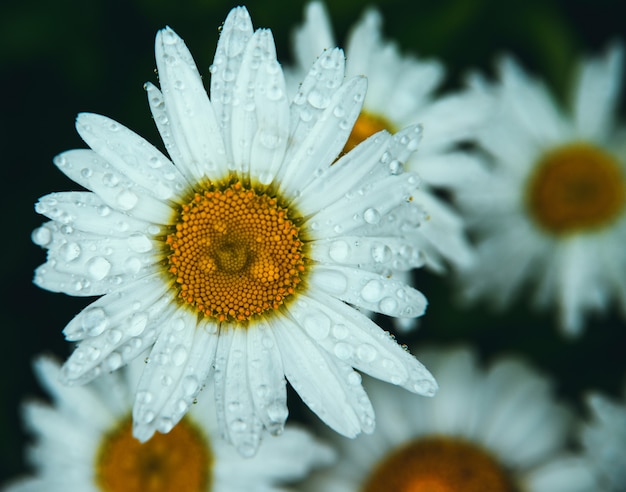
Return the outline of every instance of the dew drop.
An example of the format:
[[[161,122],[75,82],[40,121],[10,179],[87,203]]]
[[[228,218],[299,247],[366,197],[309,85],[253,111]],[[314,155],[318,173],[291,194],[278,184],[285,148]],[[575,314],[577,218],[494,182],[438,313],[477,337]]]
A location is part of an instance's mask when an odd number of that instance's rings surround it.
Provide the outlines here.
[[[362,378],[360,374],[356,372],[352,372],[348,375],[347,380],[348,384],[352,386],[356,386],[361,384],[362,380]]]
[[[350,246],[346,241],[342,240],[336,240],[331,243],[329,249],[329,255],[331,259],[337,262],[343,262],[349,257],[350,253]]]
[[[398,305],[397,301],[391,297],[385,297],[380,301],[379,306],[380,312],[387,315],[395,315]]]
[[[185,395],[189,396],[193,396],[197,392],[199,388],[199,384],[197,379],[195,376],[189,375],[184,378],[182,382],[182,386],[181,387]]]
[[[347,343],[343,342],[338,342],[335,346],[333,350],[336,357],[342,360],[346,360],[350,359],[353,355],[354,351],[352,346]]]
[[[381,216],[379,211],[374,208],[369,208],[364,211],[363,217],[366,222],[370,224],[377,224],[380,222]]]
[[[327,107],[331,99],[325,95],[325,94],[321,92],[316,90],[312,90],[312,91],[308,93],[307,98],[308,103],[314,108],[323,109]]]
[[[380,300],[384,292],[384,285],[378,280],[370,280],[363,288],[361,291],[361,295],[363,299],[367,302],[376,302]]]
[[[139,198],[136,194],[129,190],[123,190],[118,194],[117,199],[117,203],[120,208],[125,211],[131,210],[133,208],[138,204]]]
[[[333,326],[332,331],[333,336],[338,340],[342,340],[348,337],[349,333],[349,330],[347,326],[343,324],[337,324]]]
[[[129,336],[136,337],[142,334],[145,329],[148,321],[148,316],[144,313],[136,313],[131,316],[126,332]]]
[[[288,411],[287,406],[278,402],[274,402],[267,407],[267,414],[269,418],[272,422],[283,423],[287,419],[288,415]]]
[[[102,177],[102,181],[104,185],[111,188],[116,187],[119,183],[119,178],[115,175],[111,173],[105,173]]]
[[[32,232],[31,237],[32,241],[37,245],[43,247],[49,244],[52,240],[52,233],[47,227],[43,227],[43,226],[36,229]]]
[[[113,345],[117,345],[121,340],[123,336],[122,332],[116,329],[112,329],[107,332],[107,338],[109,342]]]
[[[124,262],[124,268],[127,273],[133,275],[137,274],[140,271],[141,267],[141,261],[136,257],[132,256],[127,258]]]
[[[86,268],[89,275],[95,280],[99,281],[105,278],[110,271],[111,267],[111,263],[106,259],[100,256],[96,256],[88,260],[86,264]]]
[[[83,331],[89,336],[96,336],[104,332],[108,324],[109,319],[104,310],[98,307],[94,307],[90,308],[86,308],[81,315],[81,326]]]
[[[379,263],[385,263],[391,260],[392,256],[392,252],[390,248],[386,245],[382,243],[374,243],[371,248],[371,255],[374,262]]]
[[[120,354],[116,352],[112,352],[107,358],[105,361],[106,368],[110,371],[114,371],[122,366],[123,362],[123,358]]]
[[[172,419],[167,417],[162,417],[159,421],[157,425],[157,430],[162,433],[166,433],[170,432],[173,428],[174,427],[174,423]]]
[[[362,362],[369,363],[376,359],[377,353],[376,348],[369,344],[361,344],[357,349],[357,356]]]
[[[93,174],[93,173],[92,169],[88,168],[83,168],[81,171],[81,176],[86,179],[90,178]]]
[[[162,39],[164,43],[169,45],[173,45],[177,43],[178,39],[177,35],[170,29],[165,29],[162,31]]]
[[[151,241],[144,234],[136,233],[131,235],[128,239],[128,243],[130,248],[134,251],[138,253],[145,253],[149,251],[153,248]]]
[[[80,256],[81,252],[81,248],[77,243],[73,242],[69,242],[62,245],[59,251],[61,257],[64,261],[69,262],[76,260]]]
[[[318,313],[310,314],[304,318],[302,324],[309,335],[316,340],[323,340],[329,335],[331,326],[331,321],[329,317],[319,311]]]
[[[248,428],[247,424],[244,420],[240,419],[236,419],[230,423],[230,430],[234,433],[239,433],[243,432]]]
[[[105,205],[100,205],[102,206],[98,206],[97,211],[98,215],[102,216],[100,217],[105,217],[109,215],[111,212],[111,208]]]
[[[165,387],[169,387],[173,383],[173,379],[172,377],[168,375],[164,375],[161,379],[161,384]]]
[[[187,360],[188,354],[188,350],[182,345],[177,345],[172,352],[172,361],[174,365],[179,366],[183,364]]]

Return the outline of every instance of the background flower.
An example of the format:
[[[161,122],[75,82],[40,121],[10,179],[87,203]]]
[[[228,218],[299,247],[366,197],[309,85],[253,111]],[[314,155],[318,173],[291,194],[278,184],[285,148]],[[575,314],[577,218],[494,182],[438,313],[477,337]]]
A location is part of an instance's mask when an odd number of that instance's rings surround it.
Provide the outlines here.
[[[164,25],[170,25],[183,35],[205,75],[212,60],[219,26],[234,3],[226,0],[173,2],[165,0],[91,1],[8,0],[0,8],[0,82],[4,96],[0,129],[3,154],[2,177],[2,206],[7,254],[2,265],[3,355],[0,359],[0,482],[27,469],[20,451],[26,437],[19,423],[19,403],[25,394],[39,394],[30,366],[33,355],[47,349],[65,359],[70,350],[59,329],[84,306],[84,300],[42,291],[32,284],[32,270],[44,260],[44,252],[30,242],[30,232],[42,222],[32,207],[38,197],[49,192],[69,189],[72,183],[51,165],[52,158],[63,150],[84,146],[72,125],[79,111],[104,113],[127,125],[152,142],[160,141],[153,123],[148,117],[142,84],[155,68],[153,53],[154,33]],[[610,0],[532,0],[509,3],[492,0],[448,0],[416,3],[402,0],[380,2],[384,35],[395,40],[403,52],[440,59],[449,69],[447,88],[459,88],[465,71],[477,68],[492,74],[494,56],[507,52],[513,53],[529,71],[544,78],[564,102],[576,62],[582,54],[600,54],[610,41],[625,33],[622,2]],[[452,302],[449,279],[420,272],[417,276],[418,287],[429,298],[429,307],[416,334],[397,337],[416,346],[433,341],[444,343],[470,339],[484,356],[515,348],[552,376],[560,393],[568,400],[578,401],[581,392],[591,388],[611,396],[621,391],[626,341],[626,326],[611,316],[590,319],[588,328],[579,340],[567,342],[555,331],[552,316],[530,313],[521,304],[495,315],[480,308],[460,309]],[[281,59],[289,59],[291,30],[301,22],[305,1],[253,0],[247,4],[256,25],[272,28]],[[342,39],[370,2],[346,0],[327,4],[338,41]],[[311,421],[310,413],[297,405],[290,405],[292,420]],[[618,112],[624,117],[624,102]]]

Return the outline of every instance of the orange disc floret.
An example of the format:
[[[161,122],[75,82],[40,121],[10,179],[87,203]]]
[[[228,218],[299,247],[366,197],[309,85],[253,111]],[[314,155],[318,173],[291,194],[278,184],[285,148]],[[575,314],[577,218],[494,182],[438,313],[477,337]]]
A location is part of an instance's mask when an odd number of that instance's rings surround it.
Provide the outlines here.
[[[237,182],[221,190],[213,189],[195,193],[192,199],[181,207],[174,232],[167,237],[169,270],[179,287],[179,298],[199,312],[220,321],[242,321],[278,308],[295,290],[305,269],[298,226],[289,218],[288,210],[280,206],[275,198],[248,188]]]

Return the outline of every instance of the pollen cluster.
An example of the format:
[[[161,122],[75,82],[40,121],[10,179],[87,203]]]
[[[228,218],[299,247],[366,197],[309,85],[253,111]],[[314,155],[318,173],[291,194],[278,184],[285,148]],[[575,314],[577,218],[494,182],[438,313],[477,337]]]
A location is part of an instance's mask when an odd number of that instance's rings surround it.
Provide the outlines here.
[[[202,492],[209,490],[212,477],[213,456],[206,438],[196,426],[186,418],[177,425],[167,434],[157,434],[144,444],[133,437],[131,417],[121,422],[118,427],[104,437],[96,456],[95,470],[96,474],[95,478],[100,490],[104,492],[177,492],[181,491]]]
[[[384,492],[393,490],[399,492],[486,492],[515,492],[516,490],[505,470],[485,451],[468,442],[448,437],[430,437],[410,442],[393,451],[382,459],[374,468],[362,487],[360,492]]]
[[[299,230],[275,198],[247,188],[237,182],[221,190],[208,190],[194,195],[190,202],[183,206],[178,218],[175,231],[166,240],[170,250],[168,257],[170,273],[174,275],[179,286],[179,297],[198,312],[221,321],[241,321],[277,308],[293,293],[300,282],[304,267],[302,244],[298,236]]]
[[[576,142],[550,151],[541,158],[528,182],[526,199],[528,208],[532,216],[539,225],[547,231],[557,235],[579,232],[604,226],[610,223],[623,212],[626,198],[626,179],[620,166],[615,158],[596,146],[583,142]]]

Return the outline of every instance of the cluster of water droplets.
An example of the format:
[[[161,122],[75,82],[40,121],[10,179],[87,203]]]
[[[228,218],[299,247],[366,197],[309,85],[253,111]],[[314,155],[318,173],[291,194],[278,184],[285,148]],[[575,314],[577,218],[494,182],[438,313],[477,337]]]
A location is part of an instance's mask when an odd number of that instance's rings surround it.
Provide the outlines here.
[[[432,390],[434,393],[435,388],[428,389],[432,382],[430,375],[418,361],[396,342],[392,335],[381,329],[374,323],[349,306],[343,305],[330,306],[313,298],[306,299],[302,297],[295,300],[295,307],[291,311],[294,317],[315,342],[350,367],[356,368],[372,376],[419,393]],[[363,285],[360,295],[375,302],[382,296],[382,286],[374,281],[370,281]],[[350,376],[351,380],[356,383],[356,376]]]

